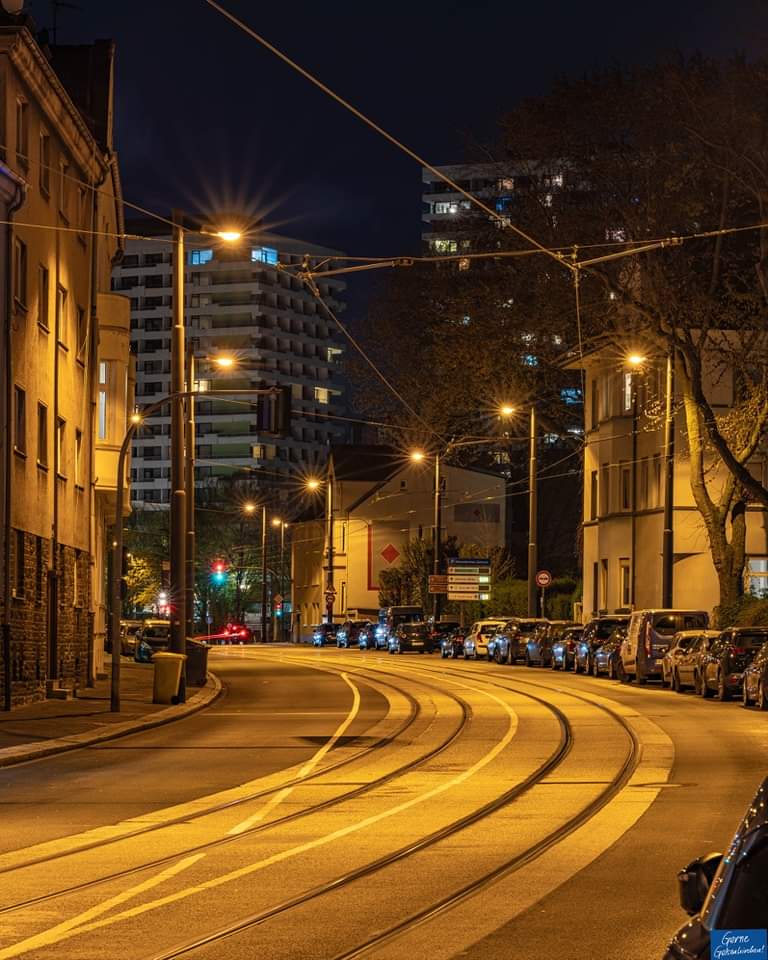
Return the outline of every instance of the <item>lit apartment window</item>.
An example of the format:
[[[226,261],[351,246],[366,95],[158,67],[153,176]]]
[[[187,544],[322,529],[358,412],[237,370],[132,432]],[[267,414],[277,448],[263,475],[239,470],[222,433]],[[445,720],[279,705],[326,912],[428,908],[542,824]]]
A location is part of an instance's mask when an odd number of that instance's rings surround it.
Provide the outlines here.
[[[29,114],[27,101],[22,98],[18,98],[16,102],[16,148],[17,162],[25,168],[28,167],[29,159]]]
[[[65,444],[66,438],[66,422],[62,417],[57,418],[56,439],[56,455],[57,473],[59,477],[66,479],[66,448]]]
[[[337,361],[342,357],[343,353],[342,349],[333,347],[327,347],[327,360],[332,363]]]
[[[633,407],[633,374],[628,372],[623,373],[622,388],[622,401],[623,413],[631,412]]]
[[[314,397],[316,402],[320,404],[328,404],[330,400],[330,392],[328,389],[320,387],[314,387]]]
[[[277,250],[269,247],[257,247],[251,249],[251,262],[260,262],[272,265],[276,265],[279,259]]]
[[[14,388],[14,431],[13,440],[14,450],[18,453],[26,455],[26,391],[17,385]]]
[[[49,330],[49,270],[44,266],[39,264],[38,271],[38,314],[37,318],[38,322],[45,330]]]
[[[198,249],[196,250],[190,250],[188,257],[188,263],[191,265],[205,265],[213,260],[213,249]]]
[[[107,411],[108,391],[109,365],[107,361],[101,361],[99,364],[99,383],[97,413],[98,417],[98,440],[106,440],[107,436]]]
[[[18,305],[26,308],[27,300],[27,248],[25,243],[20,238],[14,237],[14,296]]]
[[[83,435],[81,429],[75,429],[75,451],[74,474],[75,482],[76,486],[83,487],[82,475]]]
[[[39,185],[41,193],[47,198],[50,196],[50,170],[51,160],[50,137],[46,131],[41,130],[39,140]]]
[[[631,567],[629,558],[619,558],[619,565],[620,604],[624,607],[630,606],[631,602]]]
[[[48,410],[45,404],[38,402],[37,431],[37,464],[47,468],[48,464]]]
[[[430,248],[435,254],[442,255],[448,255],[457,253],[458,249],[458,243],[455,239],[435,239],[430,241]]]

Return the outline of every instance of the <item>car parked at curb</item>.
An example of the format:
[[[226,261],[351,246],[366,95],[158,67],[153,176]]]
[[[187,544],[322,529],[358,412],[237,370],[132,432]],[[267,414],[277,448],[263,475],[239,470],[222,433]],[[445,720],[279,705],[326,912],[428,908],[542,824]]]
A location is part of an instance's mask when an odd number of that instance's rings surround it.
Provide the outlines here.
[[[431,636],[430,626],[424,622],[413,622],[409,623],[402,623],[389,638],[388,645],[389,654],[401,654],[405,652],[432,653],[435,648]]]
[[[583,626],[579,625],[566,628],[552,644],[552,652],[551,667],[555,670],[561,669],[566,670],[572,669],[576,646],[580,641],[583,634]]]
[[[441,648],[443,639],[449,637],[454,631],[460,627],[459,621],[455,620],[440,620],[436,622],[431,622],[430,630],[433,643],[435,649]]]
[[[628,614],[614,614],[595,617],[588,621],[584,628],[583,634],[574,654],[573,663],[573,669],[575,673],[592,673],[592,660],[595,652],[601,645],[607,641],[616,628],[627,624],[630,618]]]
[[[767,777],[761,784],[740,823],[726,854],[712,853],[693,860],[678,875],[680,905],[692,917],[674,935],[664,955],[664,960],[709,960],[716,957],[739,956],[721,938],[737,933],[764,931],[768,926],[768,785]],[[763,951],[755,950],[751,953],[741,952],[742,956],[759,956]]]
[[[709,630],[702,630],[697,632],[692,641],[677,657],[672,671],[670,684],[673,690],[679,693],[689,688],[693,688],[697,693],[701,694],[701,672],[702,658],[706,655],[712,644],[716,642],[720,635],[719,631]],[[689,633],[694,631],[685,631]]]
[[[742,693],[742,684],[744,672],[750,664],[757,653],[768,640],[768,628],[758,627],[729,627],[722,631],[717,641],[701,656],[699,693],[706,698],[711,696],[716,692],[719,699],[724,701]]]
[[[627,637],[622,644],[620,667],[621,678],[627,682],[634,680],[639,684],[644,684],[650,679],[662,679],[662,660],[670,645],[675,633],[688,630],[706,630],[709,626],[709,616],[706,611],[698,610],[663,609],[641,609],[633,612],[630,618]]]
[[[549,621],[544,618],[527,618],[515,617],[504,620],[494,639],[492,654],[492,659],[499,663],[512,664],[519,661],[524,661],[528,641],[535,630],[542,625],[546,625]]]
[[[370,620],[347,620],[336,630],[336,646],[340,648],[350,648],[353,646],[359,646],[359,639],[361,631],[366,631],[372,626]]]
[[[142,623],[141,629],[137,632],[134,654],[134,661],[139,662],[151,662],[155,653],[169,649],[171,641],[171,626],[169,620],[148,619]]]
[[[312,629],[312,645],[320,647],[335,643],[337,624],[322,623],[314,626]]]
[[[576,625],[572,621],[562,620],[553,620],[539,625],[533,632],[526,645],[525,666],[539,665],[547,667],[551,666],[553,656],[552,652],[553,644],[567,627]]]
[[[693,630],[691,631],[679,631],[675,633],[667,650],[662,659],[662,686],[671,687],[675,667],[679,659],[685,655],[691,646],[700,635],[701,631]]]
[[[768,642],[766,642],[755,655],[752,661],[744,671],[742,689],[742,705],[748,707],[754,702],[759,709],[768,711]]]
[[[465,637],[463,655],[465,659],[489,658],[489,640],[506,621],[498,617],[475,621]]]
[[[592,657],[592,676],[597,677],[605,675],[610,679],[618,679],[618,668],[621,645],[626,637],[627,629],[626,624],[615,628],[607,640],[596,649]]]
[[[463,657],[464,653],[464,644],[465,636],[467,632],[466,628],[461,627],[457,627],[453,632],[443,637],[440,644],[441,650],[441,656],[444,658],[456,658]]]

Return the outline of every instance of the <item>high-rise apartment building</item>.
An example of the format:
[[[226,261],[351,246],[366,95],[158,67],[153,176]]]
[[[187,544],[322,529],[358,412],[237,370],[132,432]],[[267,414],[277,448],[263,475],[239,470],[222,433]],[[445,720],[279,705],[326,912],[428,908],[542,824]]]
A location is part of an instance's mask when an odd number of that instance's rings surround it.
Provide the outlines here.
[[[215,388],[291,386],[293,412],[290,436],[279,441],[260,432],[253,404],[198,398],[195,404],[196,437],[195,468],[197,486],[248,468],[263,486],[280,486],[281,478],[309,473],[325,460],[329,441],[344,435],[344,405],[341,363],[343,348],[336,326],[306,284],[280,267],[301,264],[305,257],[333,259],[334,251],[282,237],[230,246],[211,237],[189,235],[186,244],[185,281],[185,313],[187,344],[194,357],[194,388],[204,393]],[[131,341],[137,364],[137,405],[148,404],[170,393],[170,345],[172,314],[172,276],[170,236],[148,236],[147,224],[133,225],[146,239],[127,241],[125,256],[113,272],[113,288],[131,299]],[[170,502],[170,410],[148,419],[146,428],[136,438],[132,453],[132,500],[135,506]],[[342,311],[343,282],[330,278],[318,281],[319,294],[335,313]],[[221,356],[233,357],[236,365],[223,372],[214,362]]]

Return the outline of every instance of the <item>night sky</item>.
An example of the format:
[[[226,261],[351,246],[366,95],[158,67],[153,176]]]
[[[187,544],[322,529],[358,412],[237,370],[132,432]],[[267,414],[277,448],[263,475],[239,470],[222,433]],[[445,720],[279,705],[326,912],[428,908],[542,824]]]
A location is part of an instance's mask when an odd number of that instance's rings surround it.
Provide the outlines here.
[[[117,141],[125,198],[166,214],[172,204],[205,211],[245,206],[278,231],[358,255],[401,255],[420,251],[420,168],[200,0],[70,0],[78,9],[60,9],[58,39],[67,44],[111,36],[117,43]],[[613,63],[645,63],[676,49],[724,56],[739,50],[753,57],[768,51],[768,2],[764,0],[648,0],[631,6],[614,0],[527,2],[484,0],[438,3],[428,0],[398,3],[224,0],[222,4],[433,163],[457,162],[473,154],[473,142],[492,142],[498,117],[523,96],[545,92],[554,78]],[[36,0],[27,6],[41,25],[51,25],[49,0]],[[353,299],[356,313],[365,305],[359,295]]]

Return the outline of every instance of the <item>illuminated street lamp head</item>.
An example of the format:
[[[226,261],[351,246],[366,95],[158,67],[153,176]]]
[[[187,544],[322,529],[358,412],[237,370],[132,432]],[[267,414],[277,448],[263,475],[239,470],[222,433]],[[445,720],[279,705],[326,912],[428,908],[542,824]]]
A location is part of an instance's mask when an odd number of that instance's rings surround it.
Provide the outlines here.
[[[251,502],[248,502],[243,505],[243,512],[250,515],[254,513],[257,508],[255,503]]]
[[[213,362],[219,367],[223,369],[230,369],[234,367],[236,363],[235,358],[229,355],[222,355],[213,358]]]
[[[272,526],[277,527],[281,526],[282,522],[281,518],[277,517],[273,517],[271,521]]]
[[[507,417],[512,416],[515,412],[515,407],[509,404],[502,404],[499,409],[499,414],[503,417]]]
[[[306,486],[308,490],[314,491],[320,488],[321,482],[318,478],[309,478],[306,482]]]
[[[646,357],[638,353],[631,353],[626,357],[626,361],[630,366],[637,367],[642,366],[646,361]]]
[[[239,241],[242,237],[242,233],[237,230],[232,229],[228,230],[224,230],[216,231],[216,236],[226,242],[232,243]]]
[[[130,415],[130,422],[135,425],[141,423],[142,417],[140,413],[135,412]]]
[[[410,453],[410,457],[411,461],[416,463],[421,462],[425,459],[425,455],[423,451],[419,450],[415,450]]]

